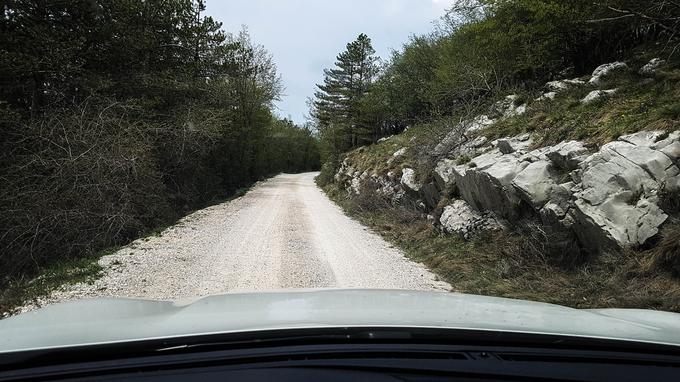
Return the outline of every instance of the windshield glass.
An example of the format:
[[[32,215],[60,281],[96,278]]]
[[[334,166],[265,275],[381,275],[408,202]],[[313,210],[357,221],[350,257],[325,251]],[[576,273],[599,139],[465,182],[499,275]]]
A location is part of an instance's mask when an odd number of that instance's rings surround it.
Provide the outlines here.
[[[38,309],[87,299],[88,307],[118,307],[118,298],[184,302],[229,293],[348,288],[402,290],[501,297],[579,308],[631,308],[680,313],[680,4],[672,1],[465,0],[287,1],[239,0],[9,1],[0,9],[0,312],[5,322]],[[479,325],[486,307],[520,309],[505,300],[453,300],[467,305]],[[380,309],[417,309],[418,299],[370,297]],[[487,327],[529,324],[539,322],[530,313],[482,322]],[[598,315],[590,329],[611,326]],[[664,323],[680,323],[676,315],[664,315]],[[573,318],[587,328],[588,317]]]

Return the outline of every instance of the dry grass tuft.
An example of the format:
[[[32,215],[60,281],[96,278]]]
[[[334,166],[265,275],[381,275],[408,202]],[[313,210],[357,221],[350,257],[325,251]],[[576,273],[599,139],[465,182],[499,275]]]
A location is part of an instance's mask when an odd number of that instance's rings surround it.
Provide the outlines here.
[[[652,253],[654,265],[662,269],[671,271],[676,277],[680,277],[680,221],[675,220],[666,226],[662,232],[662,238],[659,244],[654,248]]]

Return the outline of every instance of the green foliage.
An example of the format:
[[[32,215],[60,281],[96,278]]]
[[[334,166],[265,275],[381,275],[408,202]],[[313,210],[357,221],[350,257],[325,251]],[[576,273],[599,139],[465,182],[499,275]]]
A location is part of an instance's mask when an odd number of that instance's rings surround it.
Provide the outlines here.
[[[325,146],[325,157],[336,155],[364,143],[375,141],[377,137],[367,127],[365,122],[366,118],[360,106],[363,99],[367,94],[377,73],[375,51],[372,46],[370,38],[364,34],[360,34],[356,40],[347,44],[346,50],[338,55],[335,68],[324,70],[324,83],[318,87],[312,106],[312,114],[323,141],[328,142]]]
[[[396,51],[392,53],[392,57],[384,71],[373,86],[371,92],[364,98],[361,106],[373,125],[378,127],[380,136],[385,136],[400,132],[407,126],[425,119],[431,115],[432,107],[429,92],[429,87],[434,78],[438,60],[438,48],[436,39],[432,37],[417,37],[413,36],[404,47],[403,51]]]
[[[453,116],[473,115],[478,107],[511,91],[530,94],[538,92],[548,80],[591,73],[595,67],[605,62],[630,58],[636,47],[655,46],[655,51],[674,62],[680,49],[680,4],[659,0],[608,0],[600,2],[585,0],[464,0],[456,2],[443,18],[441,29],[428,36],[412,37],[400,51],[394,53],[375,81],[371,82],[358,103],[342,103],[343,92],[329,92],[338,82],[328,81],[343,70],[326,71],[327,83],[322,87],[312,110],[321,139],[323,158],[338,161],[337,157],[360,144],[373,143],[380,138],[401,132],[407,127]],[[372,138],[355,141],[347,138],[353,128],[372,133]],[[671,119],[677,119],[677,107],[670,105],[656,111]],[[350,119],[345,116],[361,116]]]
[[[614,94],[586,105],[580,102],[592,88],[577,88],[560,93],[555,100],[534,102],[526,114],[502,120],[478,133],[490,139],[513,136],[528,132],[532,133],[536,144],[541,146],[554,144],[567,140],[580,140],[597,147],[620,136],[643,130],[656,130],[675,131],[680,125],[680,120],[673,117],[673,110],[677,109],[677,100],[680,95],[680,82],[668,79],[664,75],[652,80],[631,75],[621,75],[610,78],[607,87],[615,87],[619,90]]]
[[[169,224],[184,213],[227,196],[258,179],[282,171],[308,171],[319,167],[317,139],[310,131],[274,117],[272,104],[282,92],[281,81],[272,59],[264,48],[251,42],[245,30],[235,35],[224,33],[219,22],[203,15],[204,1],[182,0],[114,1],[105,0],[47,1],[9,0],[3,5],[0,41],[0,182],[0,287],[18,276],[32,273],[44,265],[65,258],[73,258],[128,241],[157,226]]]

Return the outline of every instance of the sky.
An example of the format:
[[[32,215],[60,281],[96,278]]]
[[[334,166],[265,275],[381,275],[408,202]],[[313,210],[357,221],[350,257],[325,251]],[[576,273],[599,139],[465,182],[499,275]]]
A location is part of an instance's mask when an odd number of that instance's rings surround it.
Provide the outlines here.
[[[308,113],[306,99],[313,96],[316,84],[323,82],[323,69],[332,67],[338,54],[361,33],[365,33],[371,38],[378,57],[388,58],[392,49],[398,49],[408,40],[409,36],[430,33],[434,28],[434,22],[440,18],[455,0],[208,0],[206,13],[222,23],[225,31],[235,33],[246,26],[254,43],[261,44],[272,54],[285,88],[281,101],[277,102],[277,113],[282,117],[291,117],[295,123],[303,124]]]

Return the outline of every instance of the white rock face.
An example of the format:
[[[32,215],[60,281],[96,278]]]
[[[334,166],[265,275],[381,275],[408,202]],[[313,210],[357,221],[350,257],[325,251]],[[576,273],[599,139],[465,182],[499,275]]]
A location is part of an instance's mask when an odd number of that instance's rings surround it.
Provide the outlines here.
[[[668,217],[658,206],[660,191],[680,189],[680,169],[677,164],[680,153],[680,131],[669,134],[658,132],[642,132],[625,136],[602,147],[598,152],[590,153],[581,142],[570,141],[524,153],[502,148],[507,144],[512,148],[511,141],[519,141],[518,137],[500,140],[497,148],[473,158],[469,164],[458,167],[449,162],[447,167],[453,174],[458,193],[475,210],[489,212],[512,223],[528,216],[540,216],[544,223],[572,230],[583,246],[595,252],[610,247],[635,247],[645,243],[657,234],[660,226]]]
[[[575,211],[577,220],[582,223],[576,231],[585,244],[592,243],[595,248],[607,247],[608,242],[614,242],[624,247],[641,245],[658,233],[658,227],[668,218],[657,205],[660,185],[646,169],[640,166],[640,163],[647,167],[661,167],[665,165],[652,163],[659,159],[664,163],[671,162],[664,154],[656,155],[644,146],[636,146],[626,142],[617,141],[604,145],[601,150],[581,163],[579,173],[581,182],[578,186],[579,191],[575,194]],[[654,155],[647,161],[640,161],[639,157],[644,154]],[[598,238],[593,238],[592,227],[596,227],[600,234]],[[636,164],[634,158],[639,158]]]
[[[550,199],[552,191],[557,185],[553,179],[551,174],[552,168],[552,162],[541,160],[530,164],[513,179],[512,184],[519,192],[520,197],[538,209],[542,208]]]
[[[405,155],[407,151],[407,148],[405,147],[403,148],[402,148],[393,153],[392,157],[399,157]]]
[[[527,110],[526,105],[522,104],[516,105],[516,103],[518,96],[513,94],[506,96],[503,100],[496,102],[492,109],[497,113],[501,115],[501,119],[509,118],[510,117],[524,114]]]
[[[533,142],[529,134],[524,134],[519,136],[499,139],[491,144],[498,148],[503,154],[508,154],[516,152],[525,153],[528,148],[530,147]]]
[[[567,142],[563,142],[557,145],[548,148],[545,154],[557,167],[563,170],[575,170],[578,166],[578,164],[584,160],[588,153],[588,151],[582,143],[577,141],[569,141]]]
[[[414,170],[410,168],[404,168],[402,171],[401,184],[404,189],[413,193],[417,194],[422,188],[422,184],[418,183],[416,179],[416,175]]]
[[[492,119],[485,115],[480,115],[468,123],[465,131],[466,133],[471,132],[476,132],[496,122]]]
[[[545,93],[539,97],[535,99],[537,101],[554,100],[557,94],[557,92],[555,91],[551,91]]]
[[[641,68],[639,72],[642,75],[648,76],[652,76],[657,72],[660,67],[664,65],[666,61],[659,58],[654,58]]]
[[[456,184],[461,197],[478,211],[490,211],[502,218],[512,221],[517,220],[522,216],[518,208],[520,200],[516,190],[511,184],[516,175],[529,165],[529,162],[521,161],[516,153],[505,155],[496,149],[473,159],[467,166],[454,168],[454,174],[456,178]]]
[[[486,216],[471,208],[469,204],[462,200],[458,199],[451,204],[445,207],[440,219],[441,226],[444,232],[452,234],[455,233],[461,235],[464,239],[469,239],[472,234],[479,231],[500,229],[502,227],[490,216]]]
[[[455,184],[455,178],[453,170],[456,165],[456,161],[449,159],[444,159],[437,164],[434,170],[433,175],[435,179],[440,190],[450,190]]]
[[[593,102],[603,97],[611,95],[617,92],[617,89],[611,89],[607,90],[596,90],[592,91],[585,97],[581,100],[582,105],[583,104],[588,104]]]
[[[595,69],[589,82],[592,85],[600,85],[605,77],[610,74],[616,71],[620,70],[624,70],[628,68],[628,65],[623,62],[615,62],[601,65]]]
[[[586,84],[586,82],[577,78],[573,79],[569,79],[552,81],[546,83],[546,88],[552,91],[552,93],[561,91],[566,90],[572,87],[584,85]],[[553,97],[554,99],[554,94]]]

